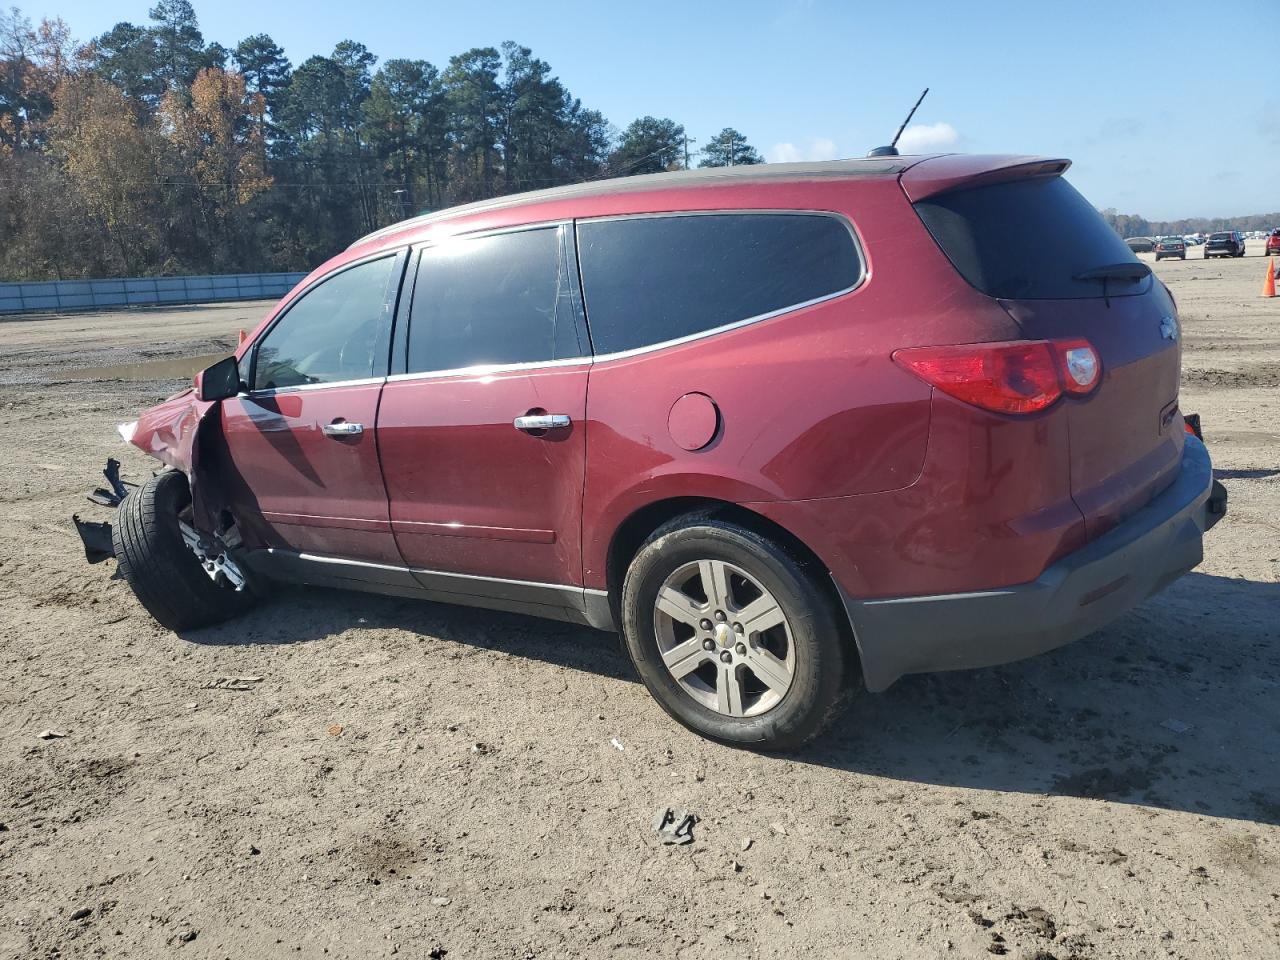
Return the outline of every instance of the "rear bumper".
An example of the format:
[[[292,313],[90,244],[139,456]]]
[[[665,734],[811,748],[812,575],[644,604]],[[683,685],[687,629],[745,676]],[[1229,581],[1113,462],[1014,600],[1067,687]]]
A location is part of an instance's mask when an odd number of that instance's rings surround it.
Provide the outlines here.
[[[1096,631],[1196,566],[1202,559],[1202,536],[1226,511],[1226,492],[1213,478],[1210,457],[1202,441],[1187,436],[1180,473],[1174,483],[1140,511],[1083,548],[1053,564],[1032,582],[980,592],[858,601],[842,593],[856,635],[867,688],[881,692],[904,674],[993,666],[1045,652]]]

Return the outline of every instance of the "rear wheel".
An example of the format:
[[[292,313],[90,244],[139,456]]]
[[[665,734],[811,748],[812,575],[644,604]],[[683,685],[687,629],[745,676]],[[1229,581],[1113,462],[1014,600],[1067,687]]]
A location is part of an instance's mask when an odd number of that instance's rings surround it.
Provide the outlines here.
[[[176,631],[211,625],[231,618],[247,610],[254,602],[248,588],[236,592],[220,573],[218,581],[211,579],[194,553],[183,540],[178,519],[189,514],[191,499],[187,478],[179,471],[168,471],[147,481],[120,504],[117,521],[111,530],[120,573],[129,584],[142,606],[163,626]]]
[[[776,750],[797,748],[819,734],[839,712],[849,688],[845,680],[847,643],[832,599],[818,587],[814,572],[801,557],[753,531],[706,513],[678,518],[659,529],[642,546],[627,572],[622,597],[623,632],[627,648],[646,687],[673,718],[703,736],[733,745]]]

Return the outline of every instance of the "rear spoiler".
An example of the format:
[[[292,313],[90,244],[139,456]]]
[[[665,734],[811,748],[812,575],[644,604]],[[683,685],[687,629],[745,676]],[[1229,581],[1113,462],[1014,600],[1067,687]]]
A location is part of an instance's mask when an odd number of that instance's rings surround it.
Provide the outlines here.
[[[901,174],[900,182],[909,199],[914,203],[950,191],[1019,179],[1060,176],[1070,167],[1071,161],[1064,158],[1048,158],[1022,155],[994,156],[951,154],[927,159],[915,164]]]

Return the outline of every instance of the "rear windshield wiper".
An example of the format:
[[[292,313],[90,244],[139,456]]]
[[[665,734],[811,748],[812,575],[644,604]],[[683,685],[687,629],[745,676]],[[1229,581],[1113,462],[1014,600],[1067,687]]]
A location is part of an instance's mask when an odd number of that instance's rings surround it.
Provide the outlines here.
[[[1117,280],[1126,280],[1135,281],[1143,279],[1151,274],[1151,269],[1146,264],[1139,261],[1117,263],[1095,267],[1077,274],[1072,278],[1078,281],[1099,281],[1102,285],[1102,292],[1106,306],[1110,308],[1110,298],[1107,286],[1108,281]]]

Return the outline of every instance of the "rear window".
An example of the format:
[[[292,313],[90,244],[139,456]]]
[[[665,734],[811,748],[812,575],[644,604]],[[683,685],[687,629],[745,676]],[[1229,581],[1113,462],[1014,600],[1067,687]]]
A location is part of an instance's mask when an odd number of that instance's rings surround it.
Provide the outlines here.
[[[1231,234],[1223,232],[1225,233],[1214,233],[1210,235],[1210,240],[1228,240],[1232,239]]]
[[[746,213],[643,217],[581,222],[578,226],[578,249],[589,324],[595,353],[607,354],[670,341],[805,304],[853,288],[861,277],[863,265],[847,223],[833,216],[817,214],[754,214]]]
[[[1114,264],[1138,262],[1130,248],[1071,185],[1058,176],[1006,182],[946,193],[914,204],[919,216],[956,268],[971,285],[989,296],[1010,299],[1060,299],[1102,297],[1102,282],[1076,278],[1087,271]],[[1151,282],[1148,276],[1138,280],[1109,280],[1106,293],[1112,296],[1145,292]]]

